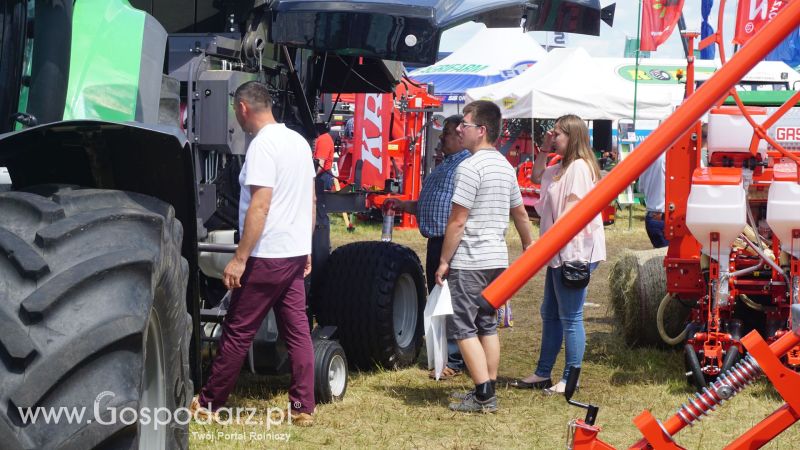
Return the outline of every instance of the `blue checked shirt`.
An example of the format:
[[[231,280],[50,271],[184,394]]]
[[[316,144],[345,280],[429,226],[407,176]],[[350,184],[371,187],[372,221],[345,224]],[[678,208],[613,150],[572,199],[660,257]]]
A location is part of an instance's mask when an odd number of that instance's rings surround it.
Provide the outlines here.
[[[451,202],[454,191],[454,180],[457,167],[464,160],[470,156],[469,151],[463,150],[458,153],[446,156],[441,164],[436,167],[424,181],[417,205],[417,216],[419,223],[419,229],[422,235],[428,238],[444,236],[451,209]]]

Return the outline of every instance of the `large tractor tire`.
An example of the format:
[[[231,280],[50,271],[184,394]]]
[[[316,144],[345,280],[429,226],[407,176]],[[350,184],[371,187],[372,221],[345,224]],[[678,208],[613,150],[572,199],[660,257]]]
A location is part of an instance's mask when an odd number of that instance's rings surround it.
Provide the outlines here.
[[[341,344],[345,350],[349,362],[359,369],[368,370],[376,367],[397,368],[408,366],[415,362],[422,344],[423,328],[423,314],[426,298],[425,280],[419,258],[410,248],[388,242],[357,242],[337,248],[328,259],[319,291],[314,293],[314,304],[316,316],[320,326],[333,325],[337,327]]]
[[[639,251],[625,250],[612,267],[609,277],[609,285],[611,292],[611,303],[617,326],[621,330],[625,343],[631,346],[649,346],[662,347],[667,346],[659,334],[657,320],[659,306],[666,296],[666,275],[663,263],[667,248],[656,249]],[[670,336],[679,336],[686,325],[690,308],[679,301],[670,301],[662,312],[664,331]]]
[[[150,197],[117,191],[60,189],[48,197],[28,192],[0,192],[0,324],[0,403],[4,412],[0,418],[0,445],[4,448],[61,448],[170,449],[188,447],[188,413],[167,420],[178,409],[187,406],[193,392],[188,359],[191,321],[184,305],[189,266],[181,256],[182,229],[171,206]],[[60,411],[65,415],[56,420],[44,420],[47,411]],[[67,413],[74,413],[73,420],[66,420]]]

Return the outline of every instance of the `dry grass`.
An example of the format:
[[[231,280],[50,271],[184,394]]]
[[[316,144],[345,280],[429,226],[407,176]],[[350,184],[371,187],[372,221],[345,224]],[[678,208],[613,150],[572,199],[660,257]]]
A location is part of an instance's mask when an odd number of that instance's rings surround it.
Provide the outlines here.
[[[351,373],[346,398],[342,402],[318,407],[315,427],[306,429],[285,425],[271,428],[271,432],[291,434],[289,444],[253,439],[247,433],[267,431],[265,426],[216,426],[192,425],[190,441],[193,448],[386,448],[426,448],[459,449],[507,448],[546,449],[563,448],[567,421],[584,415],[583,410],[568,406],[562,397],[547,397],[539,393],[502,387],[499,391],[500,411],[491,415],[468,415],[451,413],[446,407],[450,391],[469,388],[467,377],[441,382],[430,381],[422,364],[416,367],[394,372]],[[609,304],[607,279],[611,264],[606,261],[593,275],[586,309],[587,347],[578,399],[601,406],[598,423],[603,427],[601,438],[620,448],[626,448],[640,437],[631,421],[642,409],[649,409],[662,421],[673,414],[692,392],[685,383],[682,355],[671,351],[626,348],[615,330]],[[767,385],[761,382],[743,393],[698,425],[679,434],[678,443],[690,449],[717,449],[760,420],[781,404],[780,397]],[[544,277],[538,273],[512,300],[516,327],[500,331],[502,346],[500,379],[522,377],[532,373],[540,342],[540,321],[538,313]],[[287,403],[287,379],[243,376],[229,404],[233,406],[249,406],[264,410]],[[606,228],[609,259],[613,260],[624,248],[637,249],[651,248],[643,228],[641,212],[636,212],[630,233],[626,213],[621,213],[617,224]],[[346,233],[339,217],[332,223],[333,246],[357,240],[379,239],[379,227],[360,224],[354,233]],[[424,241],[416,231],[395,231],[395,241],[410,246],[424,259]],[[794,426],[766,448],[794,449],[800,441],[800,427]],[[202,433],[216,433],[221,431],[243,433],[243,440],[219,439],[205,441],[200,439]],[[512,259],[521,253],[519,239],[512,232],[509,242]],[[563,364],[563,351],[553,373],[557,378]]]

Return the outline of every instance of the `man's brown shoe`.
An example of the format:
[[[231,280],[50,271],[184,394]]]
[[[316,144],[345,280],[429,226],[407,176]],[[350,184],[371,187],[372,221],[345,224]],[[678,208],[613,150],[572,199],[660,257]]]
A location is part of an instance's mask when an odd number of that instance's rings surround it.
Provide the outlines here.
[[[204,422],[220,422],[220,419],[218,413],[212,411],[202,406],[199,401],[199,396],[194,396],[190,405],[190,412],[193,418],[196,420]]]
[[[312,415],[307,413],[299,413],[291,412],[291,424],[302,427],[310,427],[314,424],[314,419]]]

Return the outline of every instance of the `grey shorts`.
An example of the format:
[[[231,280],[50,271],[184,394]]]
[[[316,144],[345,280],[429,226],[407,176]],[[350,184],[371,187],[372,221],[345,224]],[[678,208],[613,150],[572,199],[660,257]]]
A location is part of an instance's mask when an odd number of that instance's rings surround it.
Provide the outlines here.
[[[450,269],[447,279],[451,295],[451,300],[454,313],[447,318],[447,334],[449,339],[461,340],[481,336],[497,335],[497,328],[496,311],[486,312],[481,292],[506,269],[498,268],[499,269],[468,270]]]

